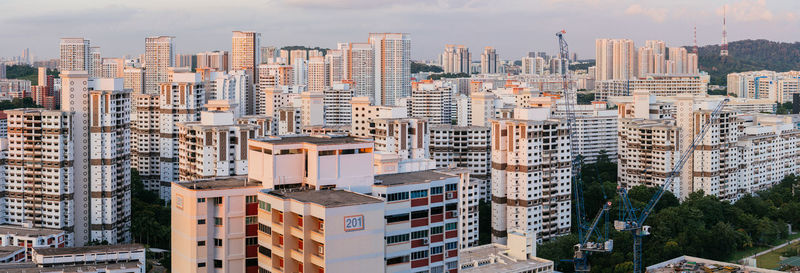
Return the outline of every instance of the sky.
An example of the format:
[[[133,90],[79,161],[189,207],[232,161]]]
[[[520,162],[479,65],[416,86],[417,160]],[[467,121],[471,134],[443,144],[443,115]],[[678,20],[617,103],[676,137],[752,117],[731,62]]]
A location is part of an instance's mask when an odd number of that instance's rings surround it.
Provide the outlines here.
[[[728,40],[759,39],[794,42],[800,39],[800,1],[796,0],[212,0],[0,0],[0,57],[18,56],[26,48],[39,59],[57,57],[59,37],[83,37],[90,40],[92,45],[101,47],[102,57],[118,57],[128,54],[141,54],[144,50],[144,37],[163,35],[175,36],[177,53],[183,54],[214,50],[230,50],[232,30],[256,31],[262,33],[262,46],[306,45],[333,48],[337,42],[366,42],[369,32],[408,32],[412,38],[412,57],[416,60],[434,59],[447,44],[462,44],[469,47],[474,60],[479,60],[483,47],[495,47],[501,59],[517,60],[529,51],[543,51],[553,54],[557,49],[556,32],[564,29],[571,52],[577,53],[579,58],[594,58],[594,39],[599,38],[632,38],[639,47],[648,39],[665,40],[668,46],[691,45],[696,25],[698,45],[719,44],[721,39],[723,6],[727,6]]]

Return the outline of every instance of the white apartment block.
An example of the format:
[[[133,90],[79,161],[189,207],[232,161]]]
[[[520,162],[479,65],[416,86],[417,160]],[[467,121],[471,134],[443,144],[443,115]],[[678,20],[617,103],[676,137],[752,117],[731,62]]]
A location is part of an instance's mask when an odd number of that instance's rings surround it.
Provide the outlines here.
[[[208,100],[224,100],[228,101],[232,108],[235,117],[239,117],[243,115],[253,114],[254,108],[250,104],[254,103],[255,99],[251,96],[250,89],[252,88],[249,84],[251,81],[246,70],[233,70],[227,73],[223,72],[210,72],[207,80],[208,84],[206,92],[206,96]]]
[[[537,239],[546,240],[569,233],[571,222],[571,160],[568,129],[564,121],[555,119],[536,120],[526,119],[503,119],[491,121],[492,143],[491,152],[492,160],[491,181],[492,201],[492,241],[498,243],[506,243],[509,232],[515,232],[530,234],[538,234]]]
[[[458,74],[459,73],[470,73],[471,55],[468,48],[462,45],[446,45],[445,50],[441,56],[441,65],[443,69],[444,73]]]
[[[100,47],[92,46],[90,49],[90,58],[89,71],[90,77],[94,78],[98,78],[102,76],[102,59],[101,54]]]
[[[301,119],[302,121],[302,111],[300,107],[283,107],[277,109],[276,115],[273,120],[276,122],[275,127],[277,130],[277,135],[287,135],[300,134],[302,126]]]
[[[320,126],[325,124],[325,112],[324,95],[321,91],[319,92],[308,91],[308,92],[301,93],[301,124],[303,126]]]
[[[452,103],[453,91],[449,86],[442,86],[442,82],[435,83],[431,81],[426,81],[422,82],[415,82],[412,84],[410,116],[418,118],[426,118],[430,124],[451,124],[452,116]]]
[[[124,59],[120,58],[102,58],[102,65],[101,70],[102,68],[101,75],[98,77],[105,78],[124,78]]]
[[[461,126],[469,126],[472,122],[472,118],[471,101],[470,97],[462,94],[458,94],[454,99],[454,103],[456,108],[456,125]]]
[[[146,249],[143,245],[133,244],[118,244],[114,245],[103,245],[76,247],[58,248],[39,247],[34,249],[32,263],[17,265],[17,271],[11,268],[0,268],[0,270],[10,270],[10,272],[75,272],[96,273],[145,273],[146,269]]]
[[[372,120],[380,118],[404,118],[408,117],[408,112],[406,107],[398,106],[379,106],[371,105],[370,101],[368,97],[353,97],[350,102],[351,108],[351,134],[357,137],[368,137],[371,135],[370,130],[370,124]]]
[[[250,115],[246,116],[243,116],[236,119],[236,124],[249,125],[256,125],[254,137],[250,138],[260,138],[268,136],[272,136],[277,134],[277,130],[275,128],[273,118],[272,116],[258,115]]]
[[[4,223],[21,227],[29,222],[32,227],[67,230],[66,245],[74,245],[76,240],[72,231],[76,225],[85,223],[76,218],[74,211],[76,206],[75,190],[82,185],[76,185],[74,163],[75,159],[74,134],[71,130],[74,113],[39,109],[16,109],[4,111],[8,116],[8,150],[3,166],[5,179],[2,184],[3,198],[1,198]],[[33,209],[34,205],[42,209]]]
[[[618,134],[617,130],[618,116],[618,110],[608,110],[605,103],[594,103],[590,105],[575,105],[574,109],[576,121],[572,128],[576,129],[573,141],[577,142],[578,152],[585,163],[595,163],[602,152],[612,161],[616,161],[617,153],[617,140]],[[555,112],[555,117],[566,117],[566,110],[563,104],[559,104],[558,108]]]
[[[179,181],[189,181],[219,177],[247,175],[247,140],[255,136],[256,125],[234,124],[234,114],[225,100],[214,100],[206,104],[207,111],[202,111],[200,121],[179,123]]]
[[[125,67],[123,72],[124,82],[124,88],[132,90],[133,94],[144,94],[145,79],[145,75],[144,68]]]
[[[159,120],[161,115],[160,110],[159,95],[138,93],[133,95],[132,101],[133,109],[131,116],[131,167],[136,169],[146,191],[160,192],[160,148],[159,144],[160,140]]]
[[[344,68],[344,57],[342,49],[332,49],[328,50],[324,60],[326,68],[327,82],[329,87],[330,86],[341,81],[345,80]]]
[[[168,68],[175,66],[175,54],[174,37],[170,36],[155,36],[145,38],[145,48],[144,71],[145,77],[144,88],[144,92],[154,94],[159,92],[159,84],[168,82]]]
[[[83,38],[61,38],[59,46],[60,50],[59,67],[59,71],[86,71],[88,74],[91,64],[90,41]]]
[[[370,136],[375,140],[375,155],[376,174],[416,171],[431,169],[435,167],[435,162],[430,157],[430,143],[428,125],[426,119],[410,118],[379,118],[372,120],[370,128]]]
[[[411,92],[410,67],[411,57],[411,38],[409,33],[370,33],[368,43],[373,47],[374,61],[374,101],[376,105],[396,105],[396,101],[401,98],[408,97]]]
[[[260,72],[257,67],[261,62],[260,48],[261,34],[256,32],[248,31],[233,31],[232,40],[232,45],[230,61],[230,70],[242,70],[246,71],[247,77],[246,91],[243,96],[239,96],[239,100],[244,102],[237,102],[241,108],[239,112],[250,115],[258,113],[254,103],[256,99],[256,90],[254,85],[256,80],[260,78],[259,74]]]
[[[498,73],[498,63],[499,65],[498,55],[493,47],[485,47],[483,52],[481,55],[481,74],[493,74]]]
[[[472,178],[477,179],[488,180],[491,168],[490,131],[489,127],[469,126],[437,125],[430,126],[430,152],[431,158],[435,160],[437,168],[456,167],[468,169]],[[481,190],[481,195],[485,198],[489,198],[489,189],[487,184]]]
[[[201,52],[196,54],[196,68],[203,69],[212,69],[216,71],[225,72],[229,72],[229,53],[226,51],[211,51],[209,52]]]
[[[179,181],[179,128],[178,123],[196,121],[200,119],[200,111],[205,102],[206,84],[202,80],[199,74],[191,73],[176,73],[173,77],[173,81],[159,84],[160,92],[159,98],[160,112],[159,124],[160,138],[159,143],[160,151],[160,197],[165,200],[169,200],[171,183]]]
[[[727,75],[728,83],[728,94],[741,98],[760,99],[767,99],[781,103],[791,102],[793,94],[800,93],[800,71],[779,72],[769,71],[748,71],[750,72],[732,73]]]
[[[349,83],[335,83],[323,91],[324,119],[326,125],[335,126],[349,126],[351,123],[352,108],[350,104],[354,93]]]
[[[325,62],[325,58],[321,56],[316,56],[314,57],[310,57],[307,65],[308,67],[307,87],[310,92],[322,93],[326,86],[330,86],[327,67]]]
[[[636,75],[636,49],[632,40],[626,39],[596,39],[596,75],[595,79],[598,81],[613,80],[621,80],[634,79]]]
[[[777,184],[787,175],[800,173],[800,168],[797,163],[800,159],[800,132],[797,127],[797,116],[786,116],[755,114],[750,117],[744,116],[740,118],[744,121],[744,128],[738,137],[737,148],[737,156],[740,160],[733,175],[729,174],[733,180],[737,181],[735,188],[728,191],[730,199],[735,200],[745,195],[765,190]]]
[[[345,63],[346,67],[346,78],[353,81],[354,92],[356,97],[367,97],[376,105],[380,105],[380,102],[375,100],[376,84],[375,86],[376,76],[376,63],[374,50],[370,44],[366,43],[349,43],[346,48],[346,59]]]
[[[598,80],[595,84],[596,101],[607,101],[609,97],[616,96],[629,96],[636,90],[646,91],[653,95],[661,97],[667,96],[688,95],[699,95],[706,94],[707,90],[707,82],[700,76],[666,76],[661,75],[657,76],[649,76],[646,78],[621,79],[609,80]]]
[[[532,236],[527,236],[521,233],[511,232],[509,235],[509,243],[504,245],[495,243],[467,248],[462,248],[459,253],[460,272],[471,273],[490,273],[495,272],[518,273],[550,273],[554,272],[554,265],[553,261],[548,260],[536,257],[536,243]]]
[[[521,74],[526,75],[544,75],[545,67],[545,59],[541,57],[525,57],[521,59]]]

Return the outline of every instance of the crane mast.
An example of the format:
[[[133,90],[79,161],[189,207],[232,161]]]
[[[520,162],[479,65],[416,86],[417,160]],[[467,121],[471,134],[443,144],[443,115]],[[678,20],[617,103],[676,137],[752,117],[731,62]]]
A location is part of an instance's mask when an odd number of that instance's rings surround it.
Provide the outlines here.
[[[671,185],[676,175],[677,177],[684,165],[693,154],[695,149],[703,139],[707,131],[719,118],[720,112],[729,101],[727,97],[718,104],[709,117],[708,121],[704,124],[700,131],[694,138],[690,146],[680,155],[679,159],[674,166],[654,195],[643,209],[637,209],[633,207],[625,188],[619,187],[617,188],[623,202],[619,221],[615,221],[615,229],[622,231],[629,231],[633,234],[634,248],[634,273],[642,273],[644,270],[642,262],[642,238],[650,234],[650,226],[644,226],[644,223],[652,212],[656,205],[664,195],[666,191]]]

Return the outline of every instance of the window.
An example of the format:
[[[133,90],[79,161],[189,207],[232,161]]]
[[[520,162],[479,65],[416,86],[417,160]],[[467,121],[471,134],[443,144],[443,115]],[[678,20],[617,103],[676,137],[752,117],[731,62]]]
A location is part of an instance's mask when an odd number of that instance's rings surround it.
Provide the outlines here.
[[[271,228],[269,226],[259,223],[258,226],[258,230],[266,234],[271,234]]]
[[[445,210],[448,211],[453,211],[457,210],[457,205],[459,204],[455,203],[451,203],[446,205],[445,206]]]
[[[263,201],[258,201],[259,205],[259,209],[267,211],[270,211],[271,209],[271,204],[267,203]]]
[[[257,216],[248,216],[244,219],[246,220],[245,223],[246,225],[255,224],[257,223]]]
[[[219,260],[215,259],[214,262],[214,267],[217,268],[222,268],[222,260]]]
[[[256,258],[249,258],[251,259],[246,259],[246,263],[245,265],[246,267],[257,266],[258,264],[258,259]]]
[[[430,250],[430,254],[432,255],[439,254],[443,252],[443,246],[439,246],[435,247],[432,247]]]
[[[409,214],[407,214],[403,213],[405,214],[400,214],[384,216],[387,221],[387,223],[391,223],[404,221],[408,221],[409,219]]]
[[[426,258],[428,257],[428,251],[426,250],[422,251],[412,252],[411,255],[411,260],[414,260]]]
[[[430,209],[430,213],[431,215],[442,214],[443,212],[443,208],[442,206],[438,206],[436,207],[431,207]]]
[[[215,217],[214,220],[215,226],[221,226],[223,225],[223,221],[222,218],[218,217]]]
[[[214,244],[216,247],[220,247],[224,244],[223,243],[222,239],[215,238],[214,240]]]
[[[202,225],[206,224],[206,220],[204,219],[198,219],[197,222],[198,225]]]
[[[248,237],[250,238],[246,238],[246,245],[248,246],[257,245],[258,241],[258,238],[256,237]]]
[[[197,246],[204,246],[206,245],[206,241],[202,240],[204,241],[199,241],[197,242]]]
[[[457,189],[457,184],[447,184],[445,189],[445,191],[456,191]]]
[[[445,224],[445,230],[455,230],[457,227],[457,223],[449,223]]]
[[[447,262],[446,264],[448,269],[457,269],[458,267],[458,261],[450,261],[452,262]]]
[[[420,198],[427,197],[427,190],[418,190],[416,191],[411,191],[411,193],[410,194],[412,199],[415,198]]]
[[[443,192],[443,187],[433,187],[431,188],[430,189],[430,193],[431,195],[442,194]]]
[[[349,154],[355,154],[356,152],[356,150],[354,149],[346,149],[344,150],[340,150],[340,154],[344,155]]]
[[[448,242],[450,243],[446,243],[445,246],[447,250],[457,249],[457,246],[458,248],[457,242]]]
[[[439,227],[431,227],[430,230],[430,234],[439,234],[443,233],[443,227],[441,226],[437,226]]]
[[[401,256],[387,259],[386,262],[387,265],[391,265],[396,264],[405,263],[409,261],[409,256],[405,255],[407,256]]]
[[[427,238],[428,236],[428,230],[422,230],[420,231],[416,231],[411,233],[411,239]]]
[[[222,203],[222,197],[215,197],[211,199],[213,200],[212,201],[214,205],[221,205]]]
[[[247,204],[254,203],[258,202],[257,197],[254,195],[249,195],[251,196],[246,196],[246,202]]]
[[[266,256],[267,257],[271,257],[271,250],[263,246],[260,246],[259,244],[258,251],[258,252]]]
[[[200,268],[206,267],[206,263],[205,262],[201,262],[197,264],[197,267]]]
[[[205,203],[206,201],[206,199],[204,198],[197,198],[197,203]]]
[[[393,244],[397,243],[406,242],[409,240],[409,234],[400,234],[402,235],[398,235],[388,236],[386,238],[386,243],[389,244]]]
[[[330,150],[328,151],[320,151],[318,152],[318,156],[325,156],[336,155],[336,150]]]
[[[405,200],[409,199],[409,193],[407,192],[401,192],[397,193],[387,194],[387,202],[397,201],[401,200]]]
[[[421,210],[419,211],[415,211],[411,212],[411,219],[417,219],[424,218],[428,217],[428,211],[426,210]]]

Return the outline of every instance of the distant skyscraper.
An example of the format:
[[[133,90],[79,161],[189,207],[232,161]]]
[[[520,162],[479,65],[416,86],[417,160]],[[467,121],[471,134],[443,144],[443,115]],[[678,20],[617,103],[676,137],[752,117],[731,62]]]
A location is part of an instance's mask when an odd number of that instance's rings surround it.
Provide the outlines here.
[[[373,46],[375,65],[375,100],[376,104],[385,105],[395,105],[397,99],[409,96],[411,92],[410,71],[411,49],[411,39],[410,34],[404,33],[371,33],[368,41]]]
[[[124,89],[131,89],[133,94],[144,94],[145,74],[145,70],[142,68],[128,67],[123,69],[124,85]],[[156,93],[148,93],[151,94],[158,94]]]
[[[493,47],[485,47],[484,51],[481,55],[481,74],[493,74],[497,73],[498,57],[496,51]]]
[[[596,39],[596,80],[599,81],[613,79],[631,79],[635,77],[635,70],[636,66],[635,61],[636,57],[634,43],[631,39]]]
[[[362,43],[352,43],[347,45],[346,46],[345,53],[346,57],[345,62],[345,74],[348,79],[352,80],[353,86],[354,96],[361,97],[369,97],[373,102],[375,97],[375,57],[373,53],[373,49],[370,44]]]
[[[221,72],[225,72],[229,71],[229,53],[226,51],[213,51],[209,52],[202,52],[196,54],[196,68],[210,68]]]
[[[60,56],[59,71],[84,71],[89,72],[91,59],[90,50],[90,41],[82,38],[61,38],[60,43]]]
[[[102,61],[100,47],[94,46],[90,48],[90,61],[89,76],[95,78],[100,78],[102,75]]]
[[[471,55],[469,49],[462,45],[445,45],[445,51],[443,52],[441,62],[444,73],[469,73],[469,69],[471,62]]]
[[[248,93],[246,98],[247,104],[241,106],[242,112],[248,115],[254,114],[254,106],[255,91],[253,85],[254,80],[258,78],[258,72],[256,66],[261,63],[260,59],[261,55],[260,50],[260,46],[261,34],[256,32],[246,31],[234,31],[232,38],[231,61],[231,65],[230,69],[235,70],[246,70],[251,81],[248,84]]]
[[[168,82],[168,68],[175,66],[175,52],[174,41],[175,37],[171,36],[158,36],[154,37],[147,37],[145,47],[145,58],[144,62],[145,74],[145,92],[149,94],[155,94],[159,92],[158,84]]]
[[[261,62],[259,63],[271,63],[275,61],[275,58],[279,57],[279,53],[276,48],[277,47],[271,46],[265,46],[267,47],[262,46],[261,48],[260,46],[260,58]]]
[[[328,82],[327,71],[325,62],[324,57],[320,56],[314,56],[309,59],[308,64],[308,71],[307,69],[308,76],[307,80],[308,84],[307,87],[310,92],[322,93],[326,86],[329,86]]]

